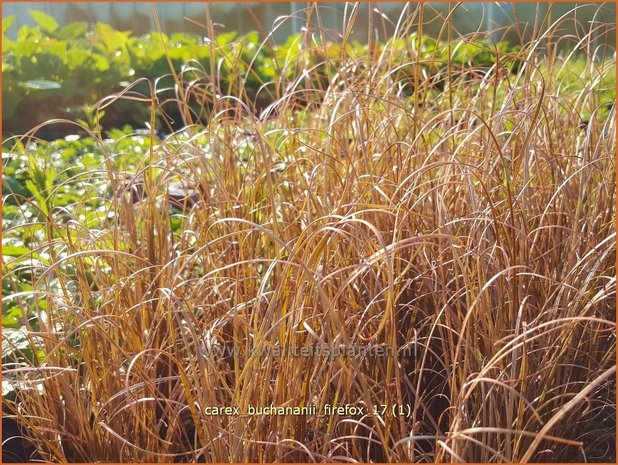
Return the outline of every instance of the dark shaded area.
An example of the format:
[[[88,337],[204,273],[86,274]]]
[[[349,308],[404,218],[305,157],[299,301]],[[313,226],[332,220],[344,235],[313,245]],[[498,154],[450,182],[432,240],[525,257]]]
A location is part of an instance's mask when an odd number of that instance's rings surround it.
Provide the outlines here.
[[[17,422],[14,418],[3,416],[2,421],[2,463],[23,463],[35,461],[41,461],[41,457],[36,453],[35,448],[27,438],[28,434]]]

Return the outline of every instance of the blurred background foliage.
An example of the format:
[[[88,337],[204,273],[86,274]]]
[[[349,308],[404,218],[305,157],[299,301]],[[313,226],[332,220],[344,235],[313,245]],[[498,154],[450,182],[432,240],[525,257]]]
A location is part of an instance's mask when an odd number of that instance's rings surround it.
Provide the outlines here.
[[[386,42],[391,37],[402,9],[401,3],[361,3],[348,49],[344,50],[338,45],[341,25],[350,12],[343,3],[324,3],[311,13],[314,18],[308,18],[300,2],[232,5],[228,4],[157,3],[156,8],[163,33],[157,33],[151,4],[135,3],[44,3],[36,4],[7,2],[3,8],[3,136],[24,133],[36,125],[55,118],[78,120],[91,124],[98,120],[104,128],[141,127],[149,120],[149,107],[123,99],[100,113],[92,106],[101,98],[121,91],[141,77],[154,81],[162,112],[159,127],[169,131],[183,127],[187,121],[180,115],[171,67],[188,82],[196,82],[216,76],[217,85],[203,86],[199,96],[188,100],[193,122],[205,121],[209,110],[207,102],[214,95],[245,95],[259,111],[278,97],[268,84],[278,77],[295,74],[293,69],[281,69],[293,57],[298,65],[316,64],[316,73],[326,73],[325,66],[335,67],[342,54],[359,58],[367,53],[367,22],[371,20],[379,42]],[[436,42],[444,17],[449,14],[449,4],[431,3],[426,10],[421,42],[412,34],[407,42],[398,40],[401,62],[417,59],[424,62],[424,77],[434,76],[445,68],[450,52],[451,62],[479,66],[491,66],[494,54],[487,51],[487,47],[507,51],[526,42],[539,26],[538,17],[550,20],[567,15],[553,41],[560,47],[571,47],[578,28],[599,24],[591,28],[598,37],[590,43],[602,43],[596,53],[601,60],[615,50],[615,32],[606,19],[615,15],[615,4],[580,5],[573,12],[570,4],[549,6],[545,4],[469,3],[451,11],[453,23],[460,34],[471,34],[481,26],[494,31],[487,39],[460,43],[453,51]],[[310,45],[302,39],[303,24],[318,17],[323,31]],[[38,136],[48,139],[62,137],[76,129],[54,125],[44,129]],[[145,96],[149,94],[148,84],[144,81],[130,90]],[[206,18],[214,19],[211,32],[206,26]],[[509,26],[516,22],[524,26],[514,28]]]

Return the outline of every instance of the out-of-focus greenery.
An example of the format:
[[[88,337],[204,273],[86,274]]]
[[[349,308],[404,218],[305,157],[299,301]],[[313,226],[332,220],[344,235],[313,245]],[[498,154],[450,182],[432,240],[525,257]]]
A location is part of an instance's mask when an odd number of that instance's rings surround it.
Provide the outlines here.
[[[87,119],[93,104],[103,97],[118,92],[138,78],[147,78],[155,82],[159,100],[174,99],[174,81],[170,66],[188,83],[204,78],[217,85],[202,86],[202,92],[212,95],[242,95],[261,106],[270,103],[277,98],[277,91],[263,84],[295,75],[298,65],[317,75],[335,71],[344,57],[367,57],[367,45],[358,43],[332,44],[313,40],[309,45],[301,34],[291,36],[281,46],[263,43],[256,31],[240,36],[236,31],[220,34],[213,39],[183,33],[165,34],[153,33],[137,37],[129,31],[119,31],[107,24],[99,22],[92,26],[84,22],[74,22],[62,27],[50,15],[31,9],[31,15],[36,24],[32,27],[25,25],[19,29],[16,40],[11,40],[6,34],[16,20],[14,16],[3,18],[2,66],[3,80],[3,117],[5,133],[22,133],[52,118]],[[424,70],[423,76],[434,75],[450,64],[468,64],[481,67],[493,64],[495,55],[488,48],[506,51],[511,47],[504,41],[490,48],[487,41],[475,43],[460,42],[455,46],[448,47],[428,37],[411,34],[406,40],[398,39],[389,45],[388,66],[403,64],[397,73],[400,78],[413,72],[411,62]],[[109,127],[121,127],[126,123],[136,126],[148,120],[147,109],[130,101],[124,101],[107,109],[102,125]],[[176,105],[168,104],[165,108],[173,119],[179,120]],[[146,82],[132,89],[145,94],[150,94]],[[194,108],[204,107],[204,98],[190,101]],[[373,58],[378,57],[385,44],[378,44]]]

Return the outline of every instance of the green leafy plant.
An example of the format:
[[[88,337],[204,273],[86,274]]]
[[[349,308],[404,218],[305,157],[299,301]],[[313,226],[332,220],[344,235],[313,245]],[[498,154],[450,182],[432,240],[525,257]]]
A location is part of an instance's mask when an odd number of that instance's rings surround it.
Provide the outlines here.
[[[3,118],[5,131],[9,133],[24,133],[34,125],[55,118],[82,118],[102,96],[122,91],[126,85],[138,78],[146,78],[158,82],[159,100],[171,102],[164,109],[175,121],[182,122],[173,88],[173,73],[182,74],[187,83],[216,72],[219,89],[208,89],[208,99],[204,95],[186,102],[199,119],[205,99],[212,103],[218,94],[244,94],[249,102],[261,101],[261,108],[277,99],[277,92],[265,84],[272,83],[281,73],[289,79],[302,67],[311,64],[315,77],[321,76],[321,87],[327,83],[326,77],[336,71],[343,57],[367,56],[367,46],[357,43],[349,44],[343,49],[337,44],[315,41],[311,48],[305,48],[300,34],[292,35],[282,45],[264,46],[255,32],[240,36],[235,32],[219,34],[210,43],[197,36],[183,33],[167,34],[153,33],[138,37],[127,31],[119,31],[104,23],[96,23],[92,29],[85,22],[74,22],[62,27],[50,16],[37,10],[30,10],[35,26],[21,26],[15,41],[6,36],[14,21],[14,17],[3,18]],[[389,45],[396,63],[409,61],[411,54],[421,53],[418,61],[432,74],[442,70],[448,60],[446,48],[431,38],[422,37],[420,50],[415,50],[418,40],[412,35]],[[494,55],[486,41],[477,43],[461,42],[454,47],[453,62],[474,66],[492,65]],[[139,105],[126,102],[109,110],[101,122],[106,128],[121,127],[125,124],[141,127],[148,116]],[[499,42],[494,50],[505,51],[510,48],[506,42]],[[134,90],[147,95],[149,88],[139,84]],[[210,70],[213,62],[217,70]]]

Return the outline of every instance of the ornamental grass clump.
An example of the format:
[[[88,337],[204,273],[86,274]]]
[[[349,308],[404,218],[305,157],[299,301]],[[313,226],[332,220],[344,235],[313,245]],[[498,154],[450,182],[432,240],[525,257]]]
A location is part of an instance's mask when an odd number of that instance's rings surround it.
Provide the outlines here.
[[[499,50],[483,35],[456,36],[448,16],[432,56],[419,60],[423,6],[404,12],[390,41],[373,43],[365,56],[346,52],[357,6],[350,11],[339,44],[327,39],[324,30],[308,21],[299,53],[286,56],[278,79],[262,84],[272,103],[257,109],[246,97],[240,75],[231,94],[219,92],[216,67],[189,81],[176,74],[177,103],[189,126],[165,138],[119,131],[106,140],[93,124],[81,150],[68,151],[65,141],[45,144],[31,135],[13,146],[8,159],[22,158],[34,196],[4,188],[6,257],[3,276],[4,302],[21,315],[4,352],[3,379],[13,390],[6,406],[31,433],[31,440],[43,460],[78,462],[350,462],[514,462],[611,461],[615,459],[615,178],[615,55],[592,49],[594,30],[581,36],[570,49],[547,47],[548,37],[566,20],[558,19],[518,49]],[[141,99],[156,119],[161,101],[130,89],[101,101],[99,111],[121,99]],[[212,108],[206,126],[194,125],[186,100],[198,97]],[[487,66],[448,59],[463,47],[491,57]],[[280,415],[268,407],[314,408],[316,413]],[[171,202],[169,193],[181,187],[192,202]],[[334,348],[353,348],[357,352],[333,357]],[[253,407],[270,414],[248,415]],[[400,44],[410,57],[401,62]],[[330,67],[334,46],[338,65]]]

